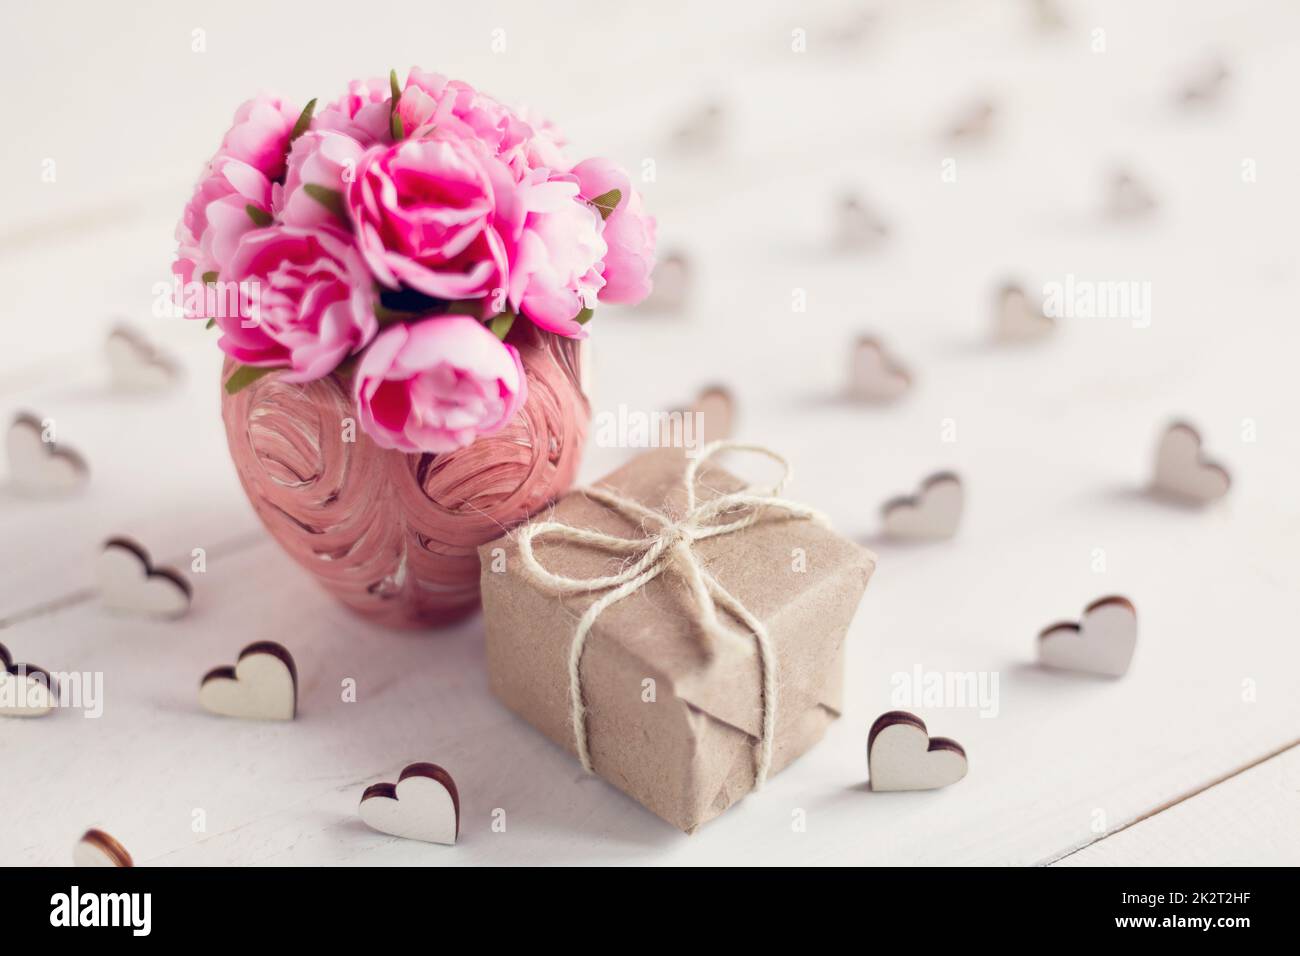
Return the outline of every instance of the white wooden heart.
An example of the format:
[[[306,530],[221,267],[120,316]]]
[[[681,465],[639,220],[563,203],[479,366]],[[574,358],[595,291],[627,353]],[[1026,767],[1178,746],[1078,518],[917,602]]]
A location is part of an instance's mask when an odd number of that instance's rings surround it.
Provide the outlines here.
[[[679,313],[685,309],[688,300],[691,281],[691,268],[688,260],[683,253],[672,251],[660,257],[652,273],[652,291],[638,308],[648,312]]]
[[[1157,204],[1147,187],[1126,170],[1118,170],[1112,174],[1109,182],[1107,206],[1110,217],[1118,219],[1132,219],[1147,215],[1155,209]]]
[[[176,363],[156,349],[145,336],[129,326],[119,325],[110,332],[106,342],[106,349],[112,385],[119,390],[136,392],[164,390],[174,384],[178,376]]]
[[[88,481],[89,469],[82,456],[70,448],[45,439],[47,432],[41,419],[29,413],[19,413],[11,424],[6,436],[6,446],[10,480],[15,489],[26,495],[59,495],[71,493],[83,487]]]
[[[1033,304],[1020,285],[1008,284],[1000,290],[995,306],[994,319],[994,338],[1001,342],[1026,342],[1040,339],[1051,334],[1056,329],[1056,320],[1044,314],[1041,307]]]
[[[50,674],[42,669],[28,664],[15,664],[7,648],[0,643],[0,716],[21,717],[37,717],[47,715],[55,704],[57,692]]]
[[[1109,596],[1093,602],[1085,610],[1079,622],[1062,622],[1045,628],[1038,636],[1038,660],[1044,667],[1080,671],[1114,677],[1122,676],[1129,668],[1137,641],[1137,620],[1135,607],[1128,599],[1118,596]]]
[[[871,402],[886,402],[896,400],[910,388],[912,381],[910,373],[887,353],[883,345],[875,337],[863,336],[857,340],[851,358],[849,384],[849,394],[854,399]]]
[[[857,251],[876,248],[889,238],[890,230],[888,226],[875,211],[856,196],[848,195],[841,198],[836,208],[836,245],[840,248],[849,251]]]
[[[97,829],[89,829],[80,839],[73,849],[73,862],[75,867],[133,867],[132,857],[119,842],[109,834]]]
[[[202,680],[199,692],[200,705],[206,710],[218,715],[250,719],[273,720],[292,720],[296,714],[297,690],[296,669],[291,654],[276,642],[260,641],[243,648],[234,667],[219,667],[208,672]]]
[[[914,715],[903,711],[891,711],[877,718],[870,730],[867,744],[870,785],[873,791],[907,791],[937,789],[954,783],[966,776],[968,764],[964,749],[954,741],[940,737],[931,738],[923,721]]]
[[[183,616],[190,607],[192,592],[188,581],[174,568],[154,568],[147,550],[130,539],[118,537],[108,540],[97,560],[96,569],[102,603],[113,612],[170,618]]]
[[[1203,456],[1201,437],[1195,428],[1185,422],[1176,422],[1168,428],[1158,444],[1152,485],[1154,490],[1186,502],[1204,504],[1225,496],[1231,485],[1229,473],[1219,464],[1208,460]]]
[[[396,785],[385,782],[372,785],[364,791],[358,808],[363,821],[373,829],[402,838],[451,845],[457,841],[459,827],[459,795],[453,779],[443,768],[431,763],[414,763],[402,770]]]
[[[1194,75],[1186,82],[1179,93],[1178,100],[1181,105],[1188,107],[1197,107],[1210,105],[1219,99],[1231,75],[1229,68],[1223,60],[1215,59],[1202,65]]]
[[[726,108],[719,102],[707,102],[695,108],[681,120],[671,136],[674,148],[680,152],[700,154],[715,151],[724,144],[728,125]]]
[[[952,537],[956,532],[963,510],[964,494],[961,482],[957,475],[949,472],[941,472],[926,478],[918,495],[895,498],[883,505],[883,529],[888,536],[905,540],[934,540]]]

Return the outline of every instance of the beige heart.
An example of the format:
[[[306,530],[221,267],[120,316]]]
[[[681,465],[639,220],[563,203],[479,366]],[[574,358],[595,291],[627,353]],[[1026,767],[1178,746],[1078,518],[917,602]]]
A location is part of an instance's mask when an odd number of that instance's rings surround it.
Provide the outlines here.
[[[1135,606],[1124,597],[1110,596],[1095,601],[1086,608],[1079,622],[1062,622],[1044,629],[1038,636],[1038,659],[1042,665],[1053,668],[1080,671],[1114,677],[1122,676],[1129,668],[1136,644],[1137,634],[1137,620]]]
[[[363,792],[358,811],[363,821],[375,830],[402,838],[451,845],[457,841],[459,827],[459,795],[453,779],[443,768],[431,763],[414,763],[402,770],[396,785],[385,782],[372,785]]]
[[[145,336],[129,326],[119,325],[110,332],[106,342],[106,349],[112,384],[119,390],[137,392],[162,390],[171,386],[178,378],[178,369],[172,360],[158,351]]]
[[[883,506],[883,529],[888,536],[906,540],[934,540],[952,537],[957,530],[964,506],[964,494],[961,482],[956,474],[943,472],[928,477],[923,483],[919,494],[892,499]]]
[[[1229,474],[1220,464],[1206,460],[1202,453],[1202,443],[1199,433],[1191,425],[1180,422],[1170,426],[1163,435],[1157,449],[1153,483],[1153,490],[1187,502],[1203,504],[1225,496],[1231,484]]]
[[[57,694],[51,675],[42,669],[28,664],[15,664],[7,648],[0,643],[0,716],[23,717],[37,717],[47,715],[55,705]]]
[[[21,413],[16,416],[7,433],[6,441],[10,480],[16,489],[27,495],[53,495],[66,494],[80,489],[88,482],[89,470],[85,461],[78,453],[67,447],[43,440],[45,432],[41,419],[28,413]]]
[[[235,667],[218,667],[205,675],[200,685],[199,698],[202,707],[214,714],[248,719],[291,720],[296,716],[297,687],[296,670],[292,657],[284,647],[274,642],[262,641],[250,645],[242,651]]]
[[[1052,333],[1056,326],[1055,320],[1045,314],[1039,306],[1033,304],[1020,286],[1009,283],[1000,290],[995,309],[994,338],[1002,342],[1026,342],[1040,339]]]
[[[652,273],[652,291],[638,308],[647,312],[678,313],[684,310],[688,300],[691,282],[691,267],[684,254],[671,250],[660,257]]]
[[[90,829],[80,838],[73,851],[73,864],[77,867],[134,867],[131,856],[119,842],[107,833],[97,829]]]
[[[858,339],[852,355],[850,370],[849,392],[851,397],[861,401],[884,402],[896,400],[911,387],[912,380],[908,371],[891,357],[876,338],[865,336]]]
[[[889,238],[890,228],[873,209],[866,205],[857,196],[849,195],[842,198],[836,208],[836,245],[842,249],[852,251],[876,248]]]
[[[966,776],[968,765],[964,749],[954,741],[940,737],[931,738],[923,721],[914,715],[903,711],[893,711],[882,715],[872,724],[867,741],[870,784],[872,791],[907,791],[937,789],[954,783]]]
[[[101,600],[104,606],[114,612],[169,618],[176,618],[185,614],[190,607],[192,592],[188,581],[174,568],[154,568],[146,550],[136,542],[120,537],[107,540],[97,561],[96,568]]]
[[[1157,203],[1147,188],[1130,173],[1124,170],[1119,170],[1112,174],[1109,185],[1108,210],[1112,218],[1121,219],[1134,219],[1148,214],[1156,208]]]

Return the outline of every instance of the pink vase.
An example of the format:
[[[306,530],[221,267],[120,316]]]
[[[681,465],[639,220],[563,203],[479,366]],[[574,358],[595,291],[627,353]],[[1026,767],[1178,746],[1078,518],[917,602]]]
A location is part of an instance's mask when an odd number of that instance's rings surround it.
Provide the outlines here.
[[[575,478],[591,412],[581,384],[578,343],[525,326],[513,332],[509,341],[519,349],[528,379],[527,402],[507,428],[455,452],[441,455],[405,453],[378,448],[356,424],[350,382],[335,376],[304,385],[288,384],[269,374],[232,396],[222,391],[222,410],[229,448],[244,491],[270,534],[335,597],[360,614],[393,627],[438,626],[464,617],[479,606],[479,544],[492,540],[567,490]]]

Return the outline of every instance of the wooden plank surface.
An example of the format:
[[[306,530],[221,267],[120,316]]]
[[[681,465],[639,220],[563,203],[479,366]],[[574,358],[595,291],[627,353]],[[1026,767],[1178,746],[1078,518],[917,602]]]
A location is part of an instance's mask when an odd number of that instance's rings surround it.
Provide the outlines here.
[[[888,8],[859,49],[827,48],[852,6],[757,5],[742,20],[671,3],[637,15],[586,4],[590,20],[619,31],[619,45],[591,44],[582,70],[546,70],[559,26],[521,8],[499,7],[447,25],[420,4],[431,39],[362,33],[278,58],[256,56],[287,12],[236,2],[218,10],[167,4],[141,14],[103,67],[125,91],[152,95],[175,124],[164,138],[149,117],[122,115],[121,141],[157,142],[155,157],[93,156],[89,141],[111,135],[107,119],[91,116],[80,140],[63,130],[58,95],[22,105],[10,161],[30,180],[44,155],[64,156],[57,185],[12,190],[13,224],[0,238],[7,346],[0,358],[0,411],[37,410],[92,461],[93,483],[81,498],[37,504],[1,491],[0,639],[23,661],[105,675],[105,715],[0,723],[0,751],[30,768],[21,788],[6,782],[0,863],[63,863],[82,829],[101,824],[145,863],[987,863],[1182,862],[1177,823],[1207,804],[1227,822],[1197,861],[1234,863],[1272,839],[1266,859],[1298,862],[1284,799],[1268,762],[1150,818],[1151,812],[1300,738],[1300,645],[1289,638],[1300,595],[1296,355],[1300,333],[1290,315],[1300,286],[1290,213],[1300,196],[1286,97],[1299,69],[1282,39],[1298,17],[1283,4],[1230,13],[1217,4],[1179,4],[1177,16],[1123,4],[1075,5],[1063,36],[1036,37],[1018,5],[982,12],[944,3]],[[153,284],[166,276],[171,230],[192,174],[249,88],[277,85],[306,98],[355,74],[410,60],[546,106],[587,151],[608,151],[629,166],[656,158],[659,178],[645,187],[666,243],[689,251],[700,281],[685,317],[608,312],[594,331],[597,411],[670,408],[707,381],[726,380],[740,397],[740,435],[778,447],[796,466],[790,493],[829,512],[841,530],[876,547],[882,560],[850,635],[845,716],[816,750],[693,838],[680,835],[598,780],[507,712],[485,689],[479,621],[428,637],[382,633],[333,606],[261,533],[229,466],[217,412],[217,350],[197,325],[150,317]],[[957,707],[908,706],[969,751],[971,776],[943,793],[874,795],[864,789],[866,728],[896,702],[894,677],[918,668],[998,677],[997,716]],[[1152,323],[1076,318],[1040,349],[1004,350],[985,345],[991,292],[1010,275],[1034,290],[1066,276],[1151,283]],[[171,625],[110,618],[89,593],[97,543],[114,532],[136,535],[162,560],[208,549],[192,615]],[[401,842],[366,831],[354,813],[362,788],[424,758],[448,766],[461,786],[465,837],[452,851]],[[197,679],[254,639],[280,639],[297,656],[303,715],[290,726],[241,725],[197,711]],[[1047,674],[1032,666],[1035,632],[1110,591],[1135,600],[1142,625],[1132,672],[1114,683]],[[1190,416],[1235,475],[1231,498],[1201,514],[1165,507],[1142,494],[1156,435],[1171,416]],[[106,10],[92,9],[73,28],[34,7],[20,13],[31,43],[1,68],[12,89],[27,88],[26,68],[71,100],[97,63]],[[907,549],[877,541],[877,505],[940,468],[956,468],[969,483],[968,515],[955,542]],[[101,342],[115,312],[130,315],[185,363],[185,383],[165,396],[127,400],[105,389]],[[913,395],[879,412],[836,402],[853,336],[878,332],[918,373]],[[844,187],[861,188],[897,227],[876,255],[834,254],[828,247],[834,201]],[[729,141],[719,156],[684,158],[663,147],[671,119],[707,93],[728,103]],[[1171,108],[1170,91],[1212,44],[1234,58],[1234,88],[1222,107],[1192,115]],[[1131,162],[1161,197],[1152,221],[1112,225],[1096,215],[1102,181],[1114,162]],[[955,149],[936,136],[953,112],[983,90],[999,99],[999,132],[986,146]],[[631,453],[592,445],[582,475],[594,480]],[[505,25],[513,53],[491,54],[490,30]],[[202,58],[184,45],[201,22],[211,41]],[[807,24],[809,53],[790,53],[790,30]],[[1088,48],[1094,23],[1107,29],[1107,53]],[[941,160],[956,156],[958,182],[940,181]],[[357,704],[339,700],[345,677],[359,683]],[[1241,181],[1245,158],[1258,162],[1258,182]],[[1260,798],[1277,810],[1244,822]]]

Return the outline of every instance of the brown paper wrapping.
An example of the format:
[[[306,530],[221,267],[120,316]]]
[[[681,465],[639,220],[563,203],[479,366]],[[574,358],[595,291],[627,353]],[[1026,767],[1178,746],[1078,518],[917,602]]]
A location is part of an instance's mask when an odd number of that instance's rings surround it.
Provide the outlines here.
[[[670,567],[639,591],[604,610],[587,639],[581,670],[591,760],[596,773],[672,824],[690,833],[747,794],[754,785],[754,748],[761,726],[761,677],[755,639],[722,611],[735,633],[706,653],[696,611],[680,575]],[[693,544],[705,567],[767,627],[778,659],[776,731],[771,773],[777,772],[817,742],[841,710],[844,643],[847,629],[875,565],[874,555],[813,521],[786,518],[775,509],[754,526]],[[558,597],[525,580],[512,535],[481,546],[481,580],[490,686],[504,703],[554,741],[576,754],[569,709],[568,655],[580,614],[602,592]],[[685,510],[684,457],[680,450],[657,450],[643,454],[599,483],[654,510],[678,516]],[[633,538],[653,533],[577,490],[536,518]],[[575,543],[540,537],[533,543],[538,560],[555,574],[583,578],[614,573],[624,558]],[[699,501],[740,489],[745,483],[709,462],[696,480]]]

